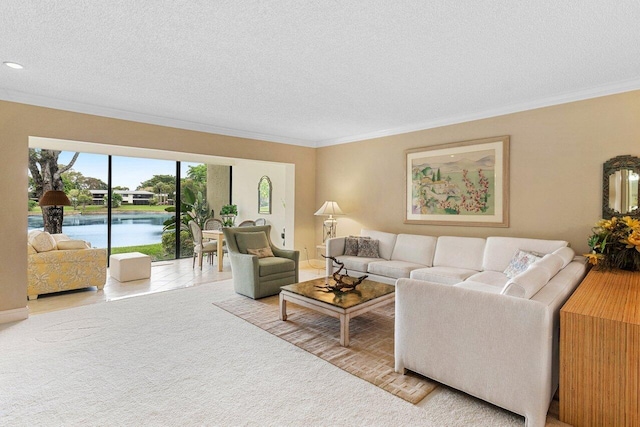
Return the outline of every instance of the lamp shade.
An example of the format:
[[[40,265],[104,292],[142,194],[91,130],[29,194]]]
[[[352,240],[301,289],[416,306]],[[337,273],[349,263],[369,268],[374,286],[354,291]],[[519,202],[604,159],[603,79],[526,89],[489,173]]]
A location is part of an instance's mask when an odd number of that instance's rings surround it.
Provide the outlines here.
[[[41,198],[39,202],[39,206],[70,206],[71,203],[64,191],[56,190],[50,190],[45,193]]]
[[[322,206],[314,215],[322,216],[343,215],[345,214],[343,212],[335,201],[326,201]]]

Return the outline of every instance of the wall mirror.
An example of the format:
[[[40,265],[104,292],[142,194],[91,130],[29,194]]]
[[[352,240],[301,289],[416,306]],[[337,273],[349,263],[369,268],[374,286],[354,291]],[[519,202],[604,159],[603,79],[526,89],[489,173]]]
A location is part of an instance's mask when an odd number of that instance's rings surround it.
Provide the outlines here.
[[[258,214],[271,214],[272,194],[272,184],[270,178],[267,176],[263,176],[260,180],[258,186]]]
[[[628,155],[614,157],[603,164],[603,218],[608,219],[614,216],[628,216],[640,218],[639,199],[639,194],[640,158]]]

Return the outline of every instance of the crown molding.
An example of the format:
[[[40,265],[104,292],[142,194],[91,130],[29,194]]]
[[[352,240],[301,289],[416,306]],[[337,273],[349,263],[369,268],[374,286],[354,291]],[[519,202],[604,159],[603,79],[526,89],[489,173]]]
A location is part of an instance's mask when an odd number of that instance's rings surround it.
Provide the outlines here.
[[[640,89],[640,79],[631,79],[610,84],[539,99],[469,114],[441,118],[415,124],[338,138],[317,141],[305,140],[274,135],[215,126],[194,122],[87,104],[67,101],[0,88],[0,99],[2,100],[112,118],[176,128],[235,137],[314,148],[319,148],[402,134],[484,119],[541,108],[622,93]]]
[[[315,141],[311,141],[287,137],[216,126],[195,122],[159,116],[88,104],[57,99],[43,96],[29,94],[0,88],[0,100],[8,101],[74,112],[143,123],[214,134],[278,143],[315,148]]]
[[[507,106],[470,114],[443,118],[412,125],[405,126],[341,138],[319,141],[315,144],[317,148],[390,136],[419,131],[456,124],[494,117],[541,108],[600,97],[632,91],[640,89],[640,79],[632,79],[587,89],[539,99],[527,102],[514,104]]]

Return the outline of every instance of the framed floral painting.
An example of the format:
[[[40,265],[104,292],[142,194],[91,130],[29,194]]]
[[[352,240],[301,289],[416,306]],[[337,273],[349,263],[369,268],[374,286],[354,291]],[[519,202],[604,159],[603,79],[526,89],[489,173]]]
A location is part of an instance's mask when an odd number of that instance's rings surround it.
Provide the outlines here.
[[[406,190],[405,223],[413,224],[454,225],[496,227],[509,227],[509,136],[488,138],[406,150]]]

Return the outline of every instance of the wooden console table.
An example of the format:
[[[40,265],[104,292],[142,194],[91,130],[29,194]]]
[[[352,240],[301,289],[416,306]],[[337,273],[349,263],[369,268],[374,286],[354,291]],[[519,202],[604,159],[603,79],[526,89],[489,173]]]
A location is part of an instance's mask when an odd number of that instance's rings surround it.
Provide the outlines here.
[[[576,427],[589,426],[640,426],[640,273],[616,270],[608,272],[592,270],[560,311],[560,420]]]

